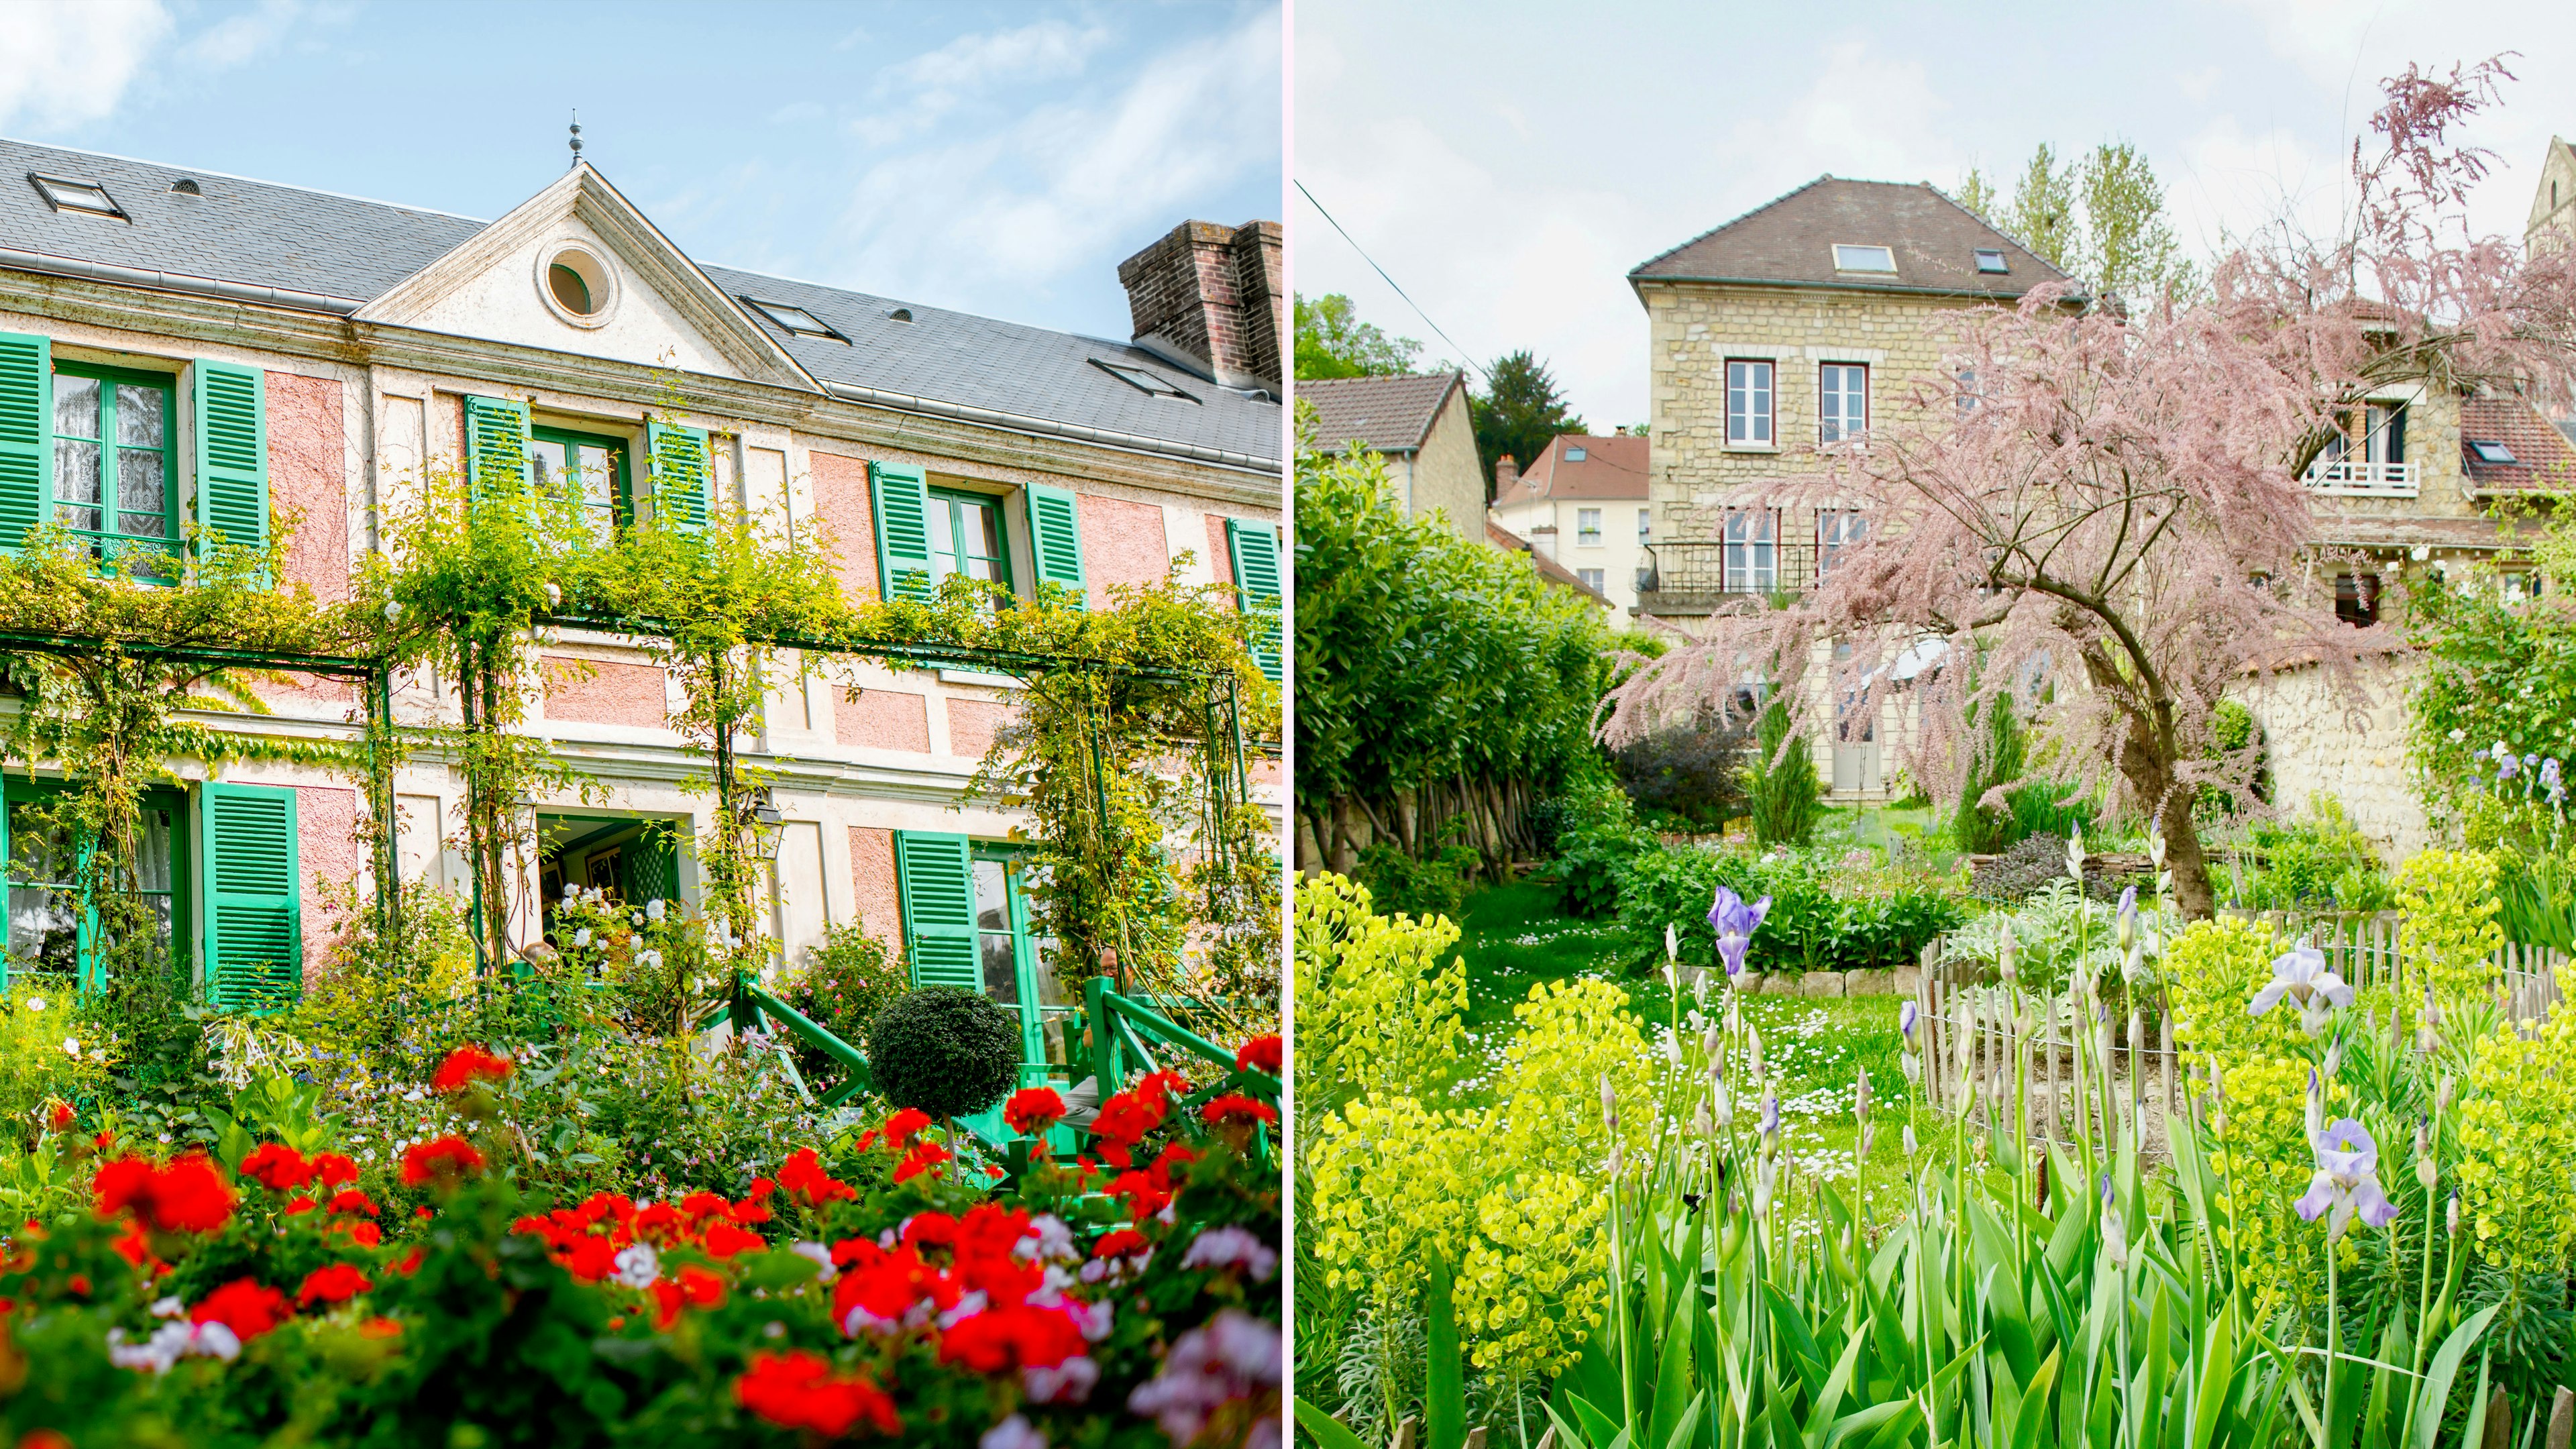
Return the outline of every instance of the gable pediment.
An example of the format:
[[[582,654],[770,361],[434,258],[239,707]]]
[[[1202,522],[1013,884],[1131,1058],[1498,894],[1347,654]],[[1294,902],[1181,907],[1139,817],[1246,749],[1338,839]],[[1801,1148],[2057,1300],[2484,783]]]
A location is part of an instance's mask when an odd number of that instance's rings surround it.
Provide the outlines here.
[[[586,162],[358,311],[354,320],[582,354],[697,374],[820,391],[807,372]],[[560,265],[577,281],[556,274]]]

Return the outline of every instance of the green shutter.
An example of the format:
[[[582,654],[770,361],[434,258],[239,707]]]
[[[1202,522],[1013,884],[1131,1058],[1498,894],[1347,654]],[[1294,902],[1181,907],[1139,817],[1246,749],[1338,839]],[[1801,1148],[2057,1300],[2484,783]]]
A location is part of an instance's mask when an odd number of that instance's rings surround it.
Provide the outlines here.
[[[948,985],[981,990],[969,844],[964,835],[902,831],[895,836],[900,901],[913,986]]]
[[[927,602],[933,595],[928,516],[930,506],[923,469],[914,467],[872,463],[872,509],[876,524],[880,594],[888,602],[900,598]]]
[[[1277,539],[1270,526],[1229,519],[1227,523],[1228,546],[1241,608],[1258,620],[1250,648],[1265,677],[1275,682],[1283,679],[1280,619],[1283,603]]]
[[[264,548],[268,544],[270,507],[265,420],[263,371],[234,364],[201,360],[194,365],[195,478],[199,527],[221,535],[224,543],[237,547]]]
[[[1078,608],[1086,606],[1086,579],[1079,526],[1077,495],[1068,489],[1032,484],[1027,489],[1028,524],[1034,555],[1035,579],[1040,586],[1053,582],[1074,594],[1073,605]]]
[[[51,375],[50,339],[42,336],[0,333],[0,547],[13,554],[22,549],[27,533],[43,524],[50,477]]]
[[[203,956],[210,1000],[222,1010],[267,1009],[296,998],[301,988],[301,945],[296,798],[294,789],[209,782],[203,787],[200,812],[206,900]]]
[[[465,447],[469,487],[478,498],[491,488],[522,495],[530,488],[529,415],[524,401],[468,396],[464,399]]]
[[[666,426],[658,422],[648,422],[647,449],[651,461],[657,514],[671,527],[685,531],[703,531],[710,515],[711,474],[708,433],[702,430]]]

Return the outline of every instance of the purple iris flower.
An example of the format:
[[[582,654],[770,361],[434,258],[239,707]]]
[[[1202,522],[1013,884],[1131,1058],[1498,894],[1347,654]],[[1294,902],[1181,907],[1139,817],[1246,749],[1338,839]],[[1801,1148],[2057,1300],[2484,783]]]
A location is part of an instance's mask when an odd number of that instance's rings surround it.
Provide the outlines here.
[[[2511,779],[2517,772],[2520,766],[2520,761],[2503,741],[2498,741],[2492,751],[2500,780]]]
[[[2312,1222],[2329,1211],[2329,1242],[2337,1240],[2355,1215],[2369,1227],[2385,1227],[2399,1215],[2396,1206],[2387,1198],[2376,1176],[2377,1144],[2356,1119],[2339,1119],[2313,1137],[2317,1168],[2307,1192],[2293,1204],[2304,1220]]]
[[[1781,1111],[1776,1090],[1766,1091],[1760,1121],[1760,1134],[1766,1138],[1776,1137],[1780,1129]]]
[[[2323,952],[2310,947],[2296,947],[2273,961],[2274,976],[2249,1003],[2249,1015],[2262,1016],[2285,999],[2295,1002],[2302,1014],[2303,1024],[2312,1036],[2320,1032],[2332,1008],[2351,1005],[2355,991],[2335,973],[2327,969]]]
[[[1919,1014],[1919,1009],[1915,1000],[1909,999],[1900,1004],[1898,1023],[1901,1035],[1910,1045]]]
[[[1731,982],[1741,977],[1751,936],[1771,906],[1771,897],[1766,896],[1748,905],[1731,888],[1720,885],[1707,918],[1717,934],[1716,944]]]

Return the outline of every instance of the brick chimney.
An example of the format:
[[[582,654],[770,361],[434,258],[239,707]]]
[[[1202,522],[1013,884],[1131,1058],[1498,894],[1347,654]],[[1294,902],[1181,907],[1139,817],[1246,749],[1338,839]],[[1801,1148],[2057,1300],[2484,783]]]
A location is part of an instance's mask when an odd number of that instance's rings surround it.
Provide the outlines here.
[[[1495,492],[1498,499],[1520,482],[1520,471],[1516,461],[1511,455],[1505,454],[1499,458],[1496,465]]]
[[[1189,220],[1119,265],[1119,278],[1129,294],[1135,344],[1227,386],[1283,392],[1286,303],[1283,284],[1283,230],[1278,222],[1252,221],[1235,228]]]

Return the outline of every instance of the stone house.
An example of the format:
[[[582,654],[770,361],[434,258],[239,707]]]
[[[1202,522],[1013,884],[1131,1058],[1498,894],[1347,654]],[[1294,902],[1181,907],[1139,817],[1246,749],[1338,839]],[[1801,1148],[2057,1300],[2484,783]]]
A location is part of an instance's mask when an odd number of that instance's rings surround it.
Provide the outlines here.
[[[1639,589],[1650,576],[1645,550],[1655,537],[1655,506],[1649,489],[1649,439],[1623,432],[1610,436],[1563,435],[1553,439],[1525,471],[1505,457],[1498,466],[1491,516],[1495,522],[1573,571],[1587,587],[1606,596],[1624,615],[1636,612]]]
[[[848,593],[871,596],[891,578],[966,572],[1030,593],[1043,573],[1091,595],[1167,575],[1278,592],[1284,435],[1278,227],[1186,224],[1121,267],[1140,341],[1120,344],[704,263],[686,255],[600,173],[581,162],[495,221],[61,148],[0,140],[0,520],[13,547],[35,523],[59,522],[126,554],[176,546],[193,519],[258,539],[291,528],[283,569],[325,601],[349,597],[359,561],[388,545],[387,513],[426,469],[533,468],[541,486],[579,487],[609,529],[660,506],[761,511],[833,542]],[[772,777],[781,826],[767,909],[779,965],[796,965],[829,924],[854,922],[903,947],[917,977],[980,986],[1020,1009],[1034,1060],[1063,1058],[1061,991],[1028,922],[1009,814],[965,788],[1017,693],[1007,677],[849,662],[772,691],[746,757]],[[531,946],[568,885],[693,902],[700,884],[691,849],[713,806],[682,783],[703,772],[665,718],[676,687],[632,638],[569,630],[544,644],[546,663],[587,666],[586,678],[554,674],[529,724],[605,794],[534,799],[542,846],[508,901],[512,941]],[[210,939],[230,911],[272,926],[290,980],[315,967],[333,926],[323,886],[368,881],[352,780],[291,764],[179,765],[187,788],[155,799],[147,847],[181,966],[223,998],[236,965]],[[460,776],[423,759],[401,771],[399,868],[407,887],[463,889]],[[9,954],[18,971],[57,969],[86,946],[61,862],[23,839],[10,880]],[[355,738],[353,689],[309,680],[266,690],[272,716],[202,716],[209,725],[311,739]],[[401,680],[398,718],[457,718],[449,681]],[[59,781],[11,770],[4,824],[16,831]],[[115,453],[109,508],[100,507],[102,450]],[[681,415],[655,421],[676,376]]]
[[[1462,371],[1297,381],[1294,392],[1300,404],[1312,404],[1313,447],[1330,456],[1356,444],[1385,458],[1397,501],[1408,517],[1419,519],[1439,514],[1462,539],[1484,542],[1485,482],[1469,412],[1466,380]]]

